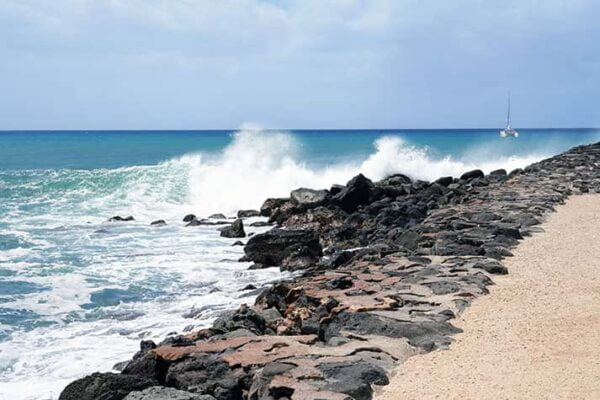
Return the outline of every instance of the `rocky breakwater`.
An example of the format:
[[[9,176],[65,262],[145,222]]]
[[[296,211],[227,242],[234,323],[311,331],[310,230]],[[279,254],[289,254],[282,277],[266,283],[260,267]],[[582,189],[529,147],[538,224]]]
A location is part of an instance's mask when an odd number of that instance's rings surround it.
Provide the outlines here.
[[[360,174],[344,185],[325,190],[297,189],[286,199],[268,199],[260,212],[279,226],[265,233],[252,236],[245,247],[245,260],[254,262],[253,268],[276,265],[288,270],[303,270],[301,277],[277,284],[260,294],[253,306],[244,306],[217,319],[213,327],[182,336],[171,336],[161,343],[142,342],[140,350],[119,374],[99,372],[69,384],[60,399],[214,399],[223,400],[246,399],[371,399],[375,386],[387,384],[390,369],[410,356],[448,346],[457,330],[450,322],[476,298],[487,293],[494,274],[508,274],[502,262],[522,238],[536,232],[545,215],[572,194],[600,192],[600,144],[582,146],[510,173],[500,170],[485,175],[480,171],[471,171],[458,178],[444,177],[432,182],[415,181],[398,174],[375,183]]]

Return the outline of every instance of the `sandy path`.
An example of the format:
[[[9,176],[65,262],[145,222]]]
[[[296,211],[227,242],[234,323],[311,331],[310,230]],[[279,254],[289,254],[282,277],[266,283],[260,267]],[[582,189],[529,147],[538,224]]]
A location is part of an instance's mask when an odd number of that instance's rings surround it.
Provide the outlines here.
[[[398,369],[391,383],[376,398],[380,400],[427,399],[600,399],[600,195],[573,196],[551,216],[544,225],[546,232],[527,239],[514,251],[515,256],[506,260],[510,275],[494,279],[498,285],[492,287],[490,295],[476,301],[455,324],[466,331],[457,337],[450,350],[435,352],[411,358]]]

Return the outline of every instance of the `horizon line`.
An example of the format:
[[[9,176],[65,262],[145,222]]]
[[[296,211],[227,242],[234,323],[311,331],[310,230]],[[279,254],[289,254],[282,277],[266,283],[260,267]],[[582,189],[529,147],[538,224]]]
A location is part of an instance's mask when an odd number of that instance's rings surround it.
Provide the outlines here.
[[[175,128],[153,129],[145,129],[141,128],[131,129],[118,128],[114,129],[0,129],[0,133],[17,133],[40,132],[56,133],[57,132],[71,132],[75,133],[94,132],[225,132],[248,131],[289,131],[293,132],[320,131],[419,131],[466,131],[499,130],[503,127],[480,127],[478,128],[267,128],[263,129],[249,128],[222,128],[212,129],[208,128],[194,129],[187,128],[181,129]],[[517,129],[522,131],[551,130],[600,130],[600,127],[525,127]]]

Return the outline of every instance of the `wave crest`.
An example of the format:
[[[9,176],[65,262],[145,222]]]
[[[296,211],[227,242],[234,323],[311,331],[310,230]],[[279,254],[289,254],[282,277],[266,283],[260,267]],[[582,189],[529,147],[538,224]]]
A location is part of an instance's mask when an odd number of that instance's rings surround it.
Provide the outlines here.
[[[29,171],[9,191],[15,206],[24,201],[34,202],[33,207],[39,206],[48,215],[75,220],[82,217],[101,220],[116,214],[134,215],[137,219],[178,218],[189,211],[203,216],[218,212],[231,214],[240,209],[258,208],[267,197],[286,197],[294,188],[305,187],[318,189],[330,187],[334,183],[344,183],[357,174],[362,173],[375,181],[395,173],[403,173],[415,179],[434,180],[441,176],[458,176],[468,170],[479,168],[487,172],[497,168],[511,169],[524,166],[543,158],[545,154],[534,154],[524,157],[505,157],[489,158],[490,151],[483,151],[479,148],[470,152],[468,160],[434,156],[427,148],[413,146],[398,136],[383,136],[375,141],[373,151],[368,157],[351,161],[334,161],[328,165],[315,165],[305,161],[314,159],[291,132],[266,132],[255,129],[244,129],[235,133],[231,143],[219,153],[193,153],[155,165],[90,170]],[[340,154],[339,149],[332,149],[332,153]],[[345,145],[337,141],[330,145]]]

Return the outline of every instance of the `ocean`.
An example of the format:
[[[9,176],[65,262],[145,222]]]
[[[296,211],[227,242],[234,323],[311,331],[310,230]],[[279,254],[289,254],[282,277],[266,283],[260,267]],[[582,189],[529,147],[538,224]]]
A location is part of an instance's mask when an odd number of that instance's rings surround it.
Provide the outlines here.
[[[236,131],[74,131],[0,132],[0,399],[55,399],[68,382],[95,371],[107,371],[136,352],[141,339],[161,340],[167,335],[209,326],[218,313],[252,301],[256,291],[244,290],[249,284],[259,288],[286,276],[276,269],[248,270],[248,263],[236,262],[244,250],[230,239],[221,238],[215,226],[185,227],[182,218],[190,212],[202,218],[217,212],[233,217],[238,209],[258,209],[266,197],[285,197],[296,187],[327,188],[336,183],[342,184],[360,172],[375,180],[400,172],[417,179],[430,180],[479,168],[487,172],[497,168],[514,169],[553,155],[579,144],[600,141],[600,130],[587,129],[557,130],[522,130],[519,138],[500,138],[497,130],[311,130],[265,131],[244,129]],[[135,216],[133,222],[107,222],[114,215]],[[151,221],[164,218],[167,226],[150,226]],[[249,232],[261,232],[268,228],[247,228]]]

